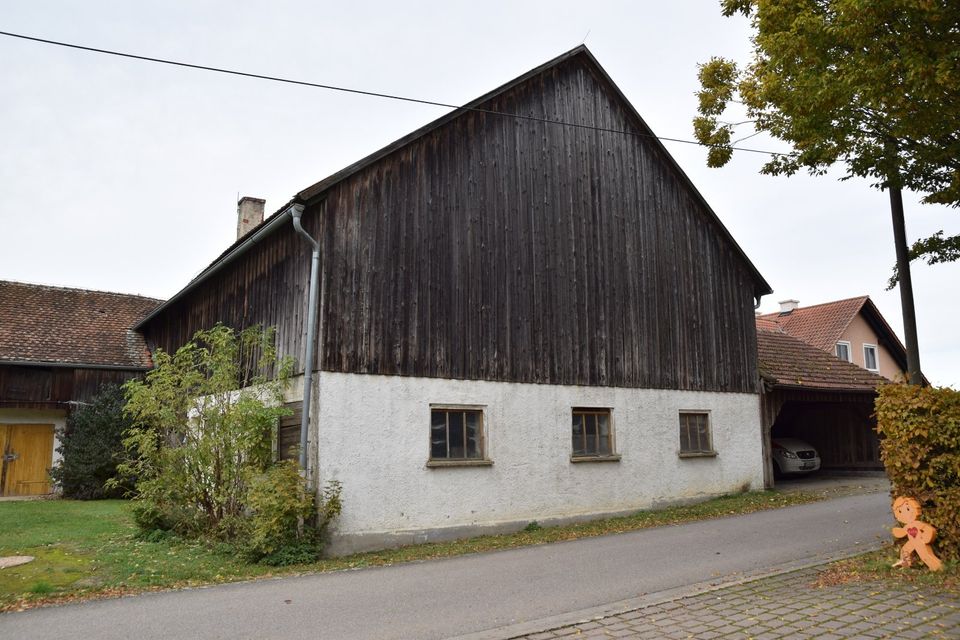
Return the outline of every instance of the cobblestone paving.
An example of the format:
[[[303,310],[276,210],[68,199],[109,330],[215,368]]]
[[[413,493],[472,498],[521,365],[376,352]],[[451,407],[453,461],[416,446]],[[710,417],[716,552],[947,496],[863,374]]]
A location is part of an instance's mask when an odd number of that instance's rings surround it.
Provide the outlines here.
[[[819,640],[894,638],[906,640],[924,638],[960,638],[960,596],[911,586],[893,587],[881,582],[865,582],[817,588],[813,585],[819,570],[813,568],[763,579],[551,631],[524,636],[526,640],[609,638],[656,639],[794,639],[815,638]]]

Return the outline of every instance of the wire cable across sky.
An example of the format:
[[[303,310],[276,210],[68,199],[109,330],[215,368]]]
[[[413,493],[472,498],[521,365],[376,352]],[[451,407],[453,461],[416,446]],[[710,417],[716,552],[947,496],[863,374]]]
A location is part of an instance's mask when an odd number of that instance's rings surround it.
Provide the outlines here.
[[[541,123],[589,130],[599,132],[657,139],[663,141],[708,147],[715,146],[705,144],[692,140],[668,137],[634,131],[620,130],[504,112],[487,109],[452,104],[436,101],[332,85],[228,69],[122,52],[47,39],[10,32],[0,31],[1,36],[72,49],[142,61],[261,80],[295,85],[366,96],[464,111],[468,111]],[[769,155],[786,155],[781,153],[753,148],[730,146],[732,150]]]

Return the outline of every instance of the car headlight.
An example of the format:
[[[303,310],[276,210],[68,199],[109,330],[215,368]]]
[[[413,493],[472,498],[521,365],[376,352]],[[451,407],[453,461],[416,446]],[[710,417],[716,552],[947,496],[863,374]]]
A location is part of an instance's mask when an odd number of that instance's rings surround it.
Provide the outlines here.
[[[797,455],[792,452],[785,450],[782,453],[783,457],[790,459],[796,459]]]

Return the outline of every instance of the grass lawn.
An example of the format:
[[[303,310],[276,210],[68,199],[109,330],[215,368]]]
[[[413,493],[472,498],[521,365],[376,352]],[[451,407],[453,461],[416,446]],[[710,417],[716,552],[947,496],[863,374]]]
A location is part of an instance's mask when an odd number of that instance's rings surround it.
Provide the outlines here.
[[[311,564],[280,568],[247,563],[226,549],[204,543],[170,539],[152,543],[139,538],[125,501],[89,501],[52,500],[0,502],[0,556],[29,555],[37,557],[33,563],[0,570],[0,611],[16,610],[44,604],[59,603],[92,597],[118,595],[140,591],[234,581],[262,576],[330,571],[444,557],[616,533],[652,527],[753,512],[816,501],[823,496],[806,493],[783,494],[767,491],[727,496],[695,504],[558,527],[540,527],[533,522],[525,531],[497,536],[484,536],[452,542],[427,544],[324,560]]]

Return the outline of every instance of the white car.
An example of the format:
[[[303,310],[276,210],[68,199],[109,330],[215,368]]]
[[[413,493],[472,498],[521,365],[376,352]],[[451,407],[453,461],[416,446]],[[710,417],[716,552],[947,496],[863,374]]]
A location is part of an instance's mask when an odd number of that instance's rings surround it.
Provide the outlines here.
[[[772,438],[772,455],[774,466],[776,471],[783,474],[815,472],[820,469],[821,461],[818,453],[814,447],[803,441],[795,438]]]

